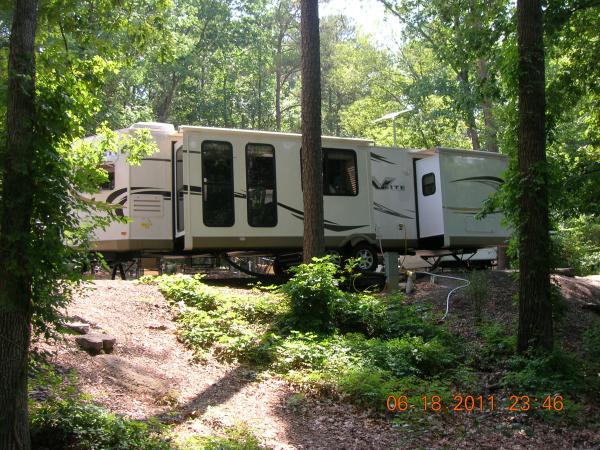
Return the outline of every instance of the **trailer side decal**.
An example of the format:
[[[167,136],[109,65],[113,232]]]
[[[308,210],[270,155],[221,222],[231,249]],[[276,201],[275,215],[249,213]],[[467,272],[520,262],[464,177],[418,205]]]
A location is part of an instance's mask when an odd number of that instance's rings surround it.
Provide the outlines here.
[[[384,157],[371,152],[370,154],[371,158],[379,162],[381,162],[392,165],[397,165]]]
[[[479,176],[475,177],[470,177],[453,180],[450,182],[453,183],[463,181],[468,181],[480,183],[491,187],[495,189],[498,189],[500,185],[504,184],[504,180],[501,178],[493,176]]]
[[[414,219],[414,217],[411,217],[398,212],[391,209],[379,203],[375,202],[373,203],[374,207],[374,210],[381,213],[386,214],[397,217],[409,219]]]

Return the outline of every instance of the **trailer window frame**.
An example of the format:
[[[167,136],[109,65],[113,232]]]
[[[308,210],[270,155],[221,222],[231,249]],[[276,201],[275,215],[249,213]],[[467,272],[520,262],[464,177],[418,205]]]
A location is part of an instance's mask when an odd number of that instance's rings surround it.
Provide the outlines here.
[[[354,197],[358,196],[360,191],[359,186],[359,175],[357,158],[357,154],[355,150],[346,148],[341,148],[325,147],[321,149],[323,154],[322,170],[323,196],[334,197]],[[354,170],[354,178],[355,187],[351,186],[352,193],[347,193],[347,191],[338,193],[332,192],[335,188],[326,183],[331,180],[328,172],[328,168],[327,164],[329,153],[334,151],[339,152],[346,152],[352,154],[352,166]],[[302,178],[303,180],[302,163],[302,147],[300,150],[301,185],[301,190],[303,190],[303,185]],[[351,183],[353,181],[347,180]]]
[[[114,164],[104,164],[100,166],[100,167],[107,172],[107,181],[100,186],[100,191],[110,191],[114,190],[115,186],[116,175],[115,173],[116,169]]]
[[[436,178],[434,172],[430,172],[425,174],[421,178],[421,185],[422,193],[424,197],[430,196],[435,194],[437,189],[436,186]],[[431,191],[431,185],[434,188]]]
[[[248,142],[245,147],[245,161],[246,165],[245,169],[246,175],[246,191],[247,217],[248,225],[254,228],[272,228],[277,226],[278,222],[277,193],[276,153],[275,147],[271,144]],[[270,202],[272,210],[271,220],[260,223],[254,220],[256,217],[257,210],[252,208],[251,193],[253,190],[258,188],[250,185],[252,177],[250,173],[250,166],[249,161],[252,157],[250,154],[251,147],[267,147],[271,150],[272,158],[272,201]],[[267,202],[261,206],[266,210]]]
[[[234,226],[235,222],[234,169],[233,146],[229,141],[205,140],[201,144],[202,195],[202,208],[203,224],[208,227],[217,228],[229,228]],[[224,146],[220,153],[227,152],[226,159],[227,157],[229,167],[228,174],[218,173],[213,170],[207,170],[208,157],[211,152],[207,147],[215,144]],[[227,197],[222,197],[218,203],[218,207],[213,208],[208,206],[213,202],[209,202],[208,196],[212,193],[211,187],[217,187],[222,189],[221,193],[225,193]],[[225,219],[219,222],[214,221],[216,211],[221,212],[225,211],[228,214],[222,217]],[[211,181],[207,181],[209,177],[221,178],[221,180]],[[230,204],[230,209],[224,211]],[[208,210],[211,214],[206,214]]]

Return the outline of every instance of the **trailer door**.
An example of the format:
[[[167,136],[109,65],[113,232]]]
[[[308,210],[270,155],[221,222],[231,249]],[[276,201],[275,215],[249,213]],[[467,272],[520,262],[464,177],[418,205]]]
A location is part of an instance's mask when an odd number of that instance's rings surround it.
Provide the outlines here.
[[[439,156],[437,155],[431,157],[417,160],[415,164],[416,188],[418,209],[419,239],[441,236],[444,236],[444,229],[442,203],[442,195]]]
[[[177,238],[184,236],[184,196],[186,192],[183,177],[183,145],[181,145],[174,151],[173,164],[174,194],[174,237]]]

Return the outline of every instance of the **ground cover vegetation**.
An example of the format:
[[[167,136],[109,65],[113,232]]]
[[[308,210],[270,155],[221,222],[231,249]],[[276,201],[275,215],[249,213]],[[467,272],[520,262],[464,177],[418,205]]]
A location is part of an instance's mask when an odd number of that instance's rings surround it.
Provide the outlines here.
[[[585,405],[599,393],[598,362],[594,356],[598,350],[598,330],[590,330],[586,335],[583,350],[575,355],[558,349],[545,356],[515,355],[515,332],[481,318],[477,327],[478,339],[471,343],[449,332],[427,305],[407,305],[402,294],[385,295],[342,291],[340,287],[348,277],[340,276],[339,267],[324,258],[293,269],[294,277],[278,288],[255,289],[242,297],[203,283],[201,276],[190,277],[181,275],[146,278],[143,282],[156,283],[176,312],[179,338],[201,359],[209,354],[225,361],[247,364],[261,372],[277,374],[299,386],[306,393],[343,398],[358,405],[384,412],[388,395],[406,396],[409,404],[419,406],[422,396],[435,394],[449,402],[459,392],[490,392],[484,374],[499,373],[498,383],[493,388],[512,392],[553,396],[568,393],[562,416],[575,421],[580,405]],[[318,297],[324,306],[315,316],[305,312]],[[486,287],[486,282],[479,281],[468,295],[478,297]],[[423,411],[417,406],[409,412],[417,416]]]

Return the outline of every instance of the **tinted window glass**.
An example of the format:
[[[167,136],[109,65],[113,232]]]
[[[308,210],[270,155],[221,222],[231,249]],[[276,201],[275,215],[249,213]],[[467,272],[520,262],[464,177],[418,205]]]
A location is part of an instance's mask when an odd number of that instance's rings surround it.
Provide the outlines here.
[[[435,177],[434,173],[429,173],[422,176],[422,191],[424,196],[427,196],[432,195],[436,192]]]
[[[358,194],[358,186],[356,162],[356,156],[355,152],[351,150],[335,149],[323,149],[324,159],[323,166],[324,188],[324,195],[355,196]]]
[[[275,176],[275,150],[273,146],[264,144],[248,144],[246,147],[246,171],[247,193],[248,221],[249,225],[255,227],[274,227],[277,223],[276,177]]]
[[[231,144],[227,142],[211,141],[204,141],[201,146],[202,156],[202,170],[203,220],[205,225],[211,227],[228,227],[233,226],[235,220],[234,207],[233,176],[233,150]]]
[[[115,186],[115,169],[114,165],[110,164],[112,165],[103,165],[102,168],[103,169],[107,171],[108,179],[105,183],[102,184],[101,189],[104,190],[113,190]]]

